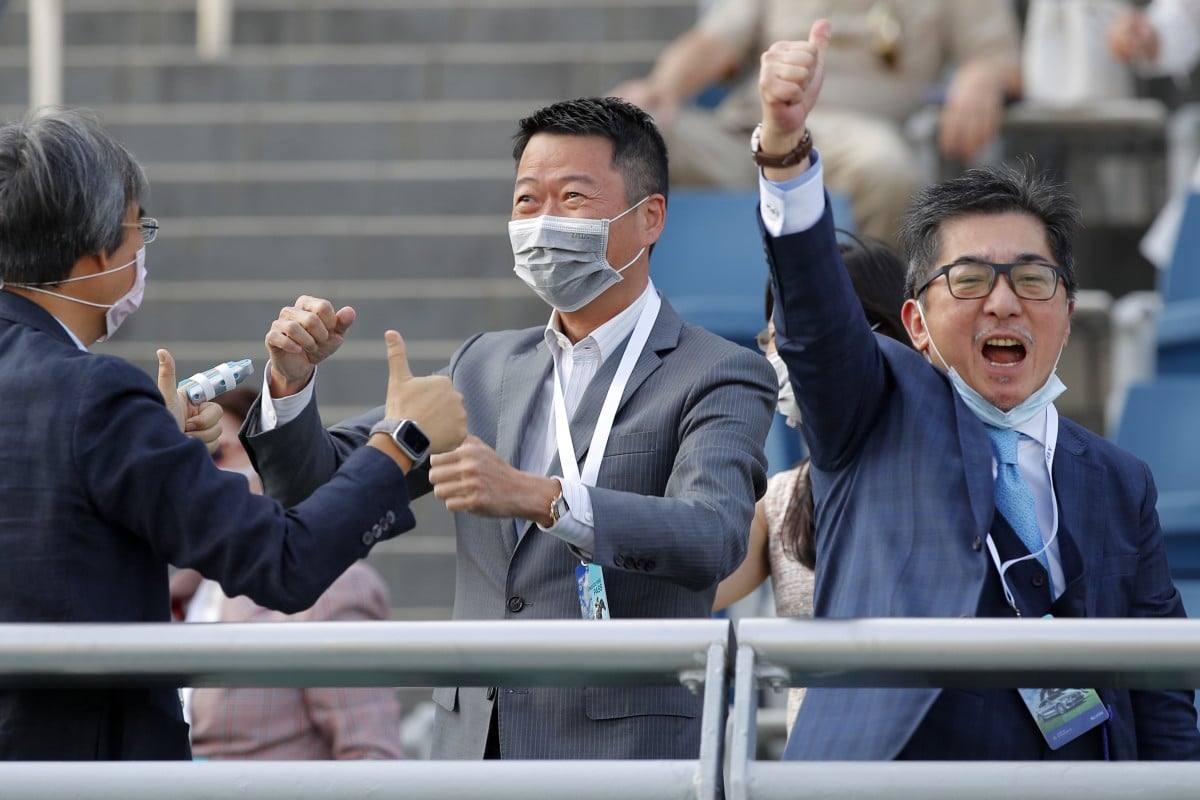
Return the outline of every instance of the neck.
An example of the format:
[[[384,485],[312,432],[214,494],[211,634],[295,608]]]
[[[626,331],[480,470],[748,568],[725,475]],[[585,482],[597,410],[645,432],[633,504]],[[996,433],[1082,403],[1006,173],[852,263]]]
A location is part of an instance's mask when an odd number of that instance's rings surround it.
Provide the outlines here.
[[[627,270],[625,278],[622,282],[614,285],[589,304],[573,312],[556,311],[561,330],[574,345],[591,334],[599,327],[615,317],[635,302],[645,290],[649,279],[644,273],[637,275],[629,275]]]
[[[21,296],[43,309],[71,331],[89,349],[104,333],[103,312],[101,308],[98,322],[95,313],[96,309],[58,297],[29,289],[10,285],[4,287],[5,291]],[[61,292],[64,287],[46,287],[52,291]]]

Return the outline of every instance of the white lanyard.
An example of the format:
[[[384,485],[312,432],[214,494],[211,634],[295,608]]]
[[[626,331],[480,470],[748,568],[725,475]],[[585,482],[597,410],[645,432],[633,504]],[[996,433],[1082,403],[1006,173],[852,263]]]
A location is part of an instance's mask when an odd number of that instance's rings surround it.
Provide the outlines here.
[[[558,359],[554,359],[554,391],[553,402],[558,452],[564,479],[594,487],[620,399],[648,338],[662,303],[657,294],[652,292],[646,300],[611,383],[596,423],[582,475],[578,469],[576,453],[572,440],[559,371]]]
[[[1058,416],[1056,408],[1052,404],[1047,407],[1045,426],[1045,466],[1049,474],[1052,515],[1052,529],[1051,536],[1045,542],[1040,550],[1002,563],[992,536],[988,534],[986,540],[989,552],[998,570],[1004,593],[1008,604],[1020,615],[1019,611],[1005,577],[1006,573],[1011,566],[1019,562],[1037,557],[1041,553],[1048,552],[1049,545],[1056,539],[1058,530],[1058,509],[1054,494],[1052,468],[1058,429]],[[1055,595],[1052,581],[1051,596]],[[1046,559],[1049,563],[1049,554]]]

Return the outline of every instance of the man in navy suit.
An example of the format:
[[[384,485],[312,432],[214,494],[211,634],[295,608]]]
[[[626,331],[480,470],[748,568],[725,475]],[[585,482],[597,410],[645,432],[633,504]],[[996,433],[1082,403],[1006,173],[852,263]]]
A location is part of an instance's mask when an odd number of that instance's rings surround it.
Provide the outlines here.
[[[87,352],[90,345],[110,335],[140,306],[146,279],[146,247],[157,235],[157,221],[142,215],[147,180],[134,158],[93,120],[77,112],[52,110],[0,128],[0,455],[0,622],[169,622],[168,563],[193,568],[219,582],[228,596],[242,595],[287,613],[305,610],[349,566],[369,552],[372,545],[414,526],[404,475],[418,462],[387,436],[375,435],[346,462],[330,482],[305,502],[287,510],[272,499],[251,494],[244,477],[218,469],[201,443],[181,432],[190,410],[190,424],[217,432],[219,417],[187,408],[176,390],[173,360],[160,349],[158,387],[141,370],[118,358]],[[73,691],[0,691],[0,760],[188,759],[190,752],[178,691],[168,688],[101,688]],[[456,447],[466,435],[462,398],[446,378],[412,378],[398,333],[388,332],[388,414],[417,421],[435,452]]]
[[[921,192],[902,231],[909,268],[902,316],[916,351],[871,334],[840,261],[821,181],[820,159],[806,134],[805,120],[820,92],[829,24],[815,23],[808,41],[776,43],[764,54],[760,79],[763,115],[755,160],[763,167],[761,218],[775,296],[777,344],[795,390],[811,455],[817,526],[816,615],[827,617],[958,617],[965,616],[1182,617],[1185,610],[1168,574],[1152,478],[1145,464],[1057,413],[1053,401],[1065,388],[1054,372],[1069,335],[1076,283],[1071,241],[1078,216],[1076,204],[1055,184],[1013,169],[979,169]],[[1016,689],[814,689],[806,697],[784,756],[795,759],[1192,759],[1200,756],[1192,691],[1101,690],[1090,711],[1107,720],[1052,748],[1039,728],[1039,705],[1025,705]],[[1016,471],[1028,502],[1010,507],[995,487]],[[1010,454],[992,440],[1013,442]]]

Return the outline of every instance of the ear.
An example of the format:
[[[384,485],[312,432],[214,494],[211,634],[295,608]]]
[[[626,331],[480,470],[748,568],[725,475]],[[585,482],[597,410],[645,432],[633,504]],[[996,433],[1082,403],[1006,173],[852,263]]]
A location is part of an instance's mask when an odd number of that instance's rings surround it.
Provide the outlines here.
[[[638,210],[639,218],[642,224],[642,238],[641,245],[648,247],[653,244],[660,238],[666,220],[666,198],[661,194],[656,193],[650,195]]]
[[[929,346],[930,338],[926,327],[924,318],[917,307],[918,301],[913,299],[907,299],[901,309],[901,318],[913,346],[918,352],[927,353]]]
[[[100,252],[83,255],[77,259],[70,272],[68,277],[80,277],[95,274],[109,269],[110,265],[110,255]]]
[[[1076,302],[1074,298],[1068,300],[1067,310],[1066,329],[1064,333],[1063,344],[1064,348],[1068,343],[1071,331],[1071,320],[1076,306]]]

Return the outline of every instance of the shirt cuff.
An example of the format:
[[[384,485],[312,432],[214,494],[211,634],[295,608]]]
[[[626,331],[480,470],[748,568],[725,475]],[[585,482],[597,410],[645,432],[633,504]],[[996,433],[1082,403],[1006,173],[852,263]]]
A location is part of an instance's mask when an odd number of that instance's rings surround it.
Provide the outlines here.
[[[259,426],[262,432],[270,431],[297,418],[313,398],[315,389],[315,366],[313,376],[302,390],[291,396],[275,399],[271,397],[270,388],[271,365],[269,361],[264,371],[263,387],[261,394]]]
[[[589,561],[594,550],[595,534],[592,505],[587,487],[578,481],[571,481],[555,476],[561,485],[564,499],[568,507],[568,512],[553,527],[547,528],[538,525],[540,529],[557,537],[587,556]]]
[[[815,148],[810,154],[810,167],[798,176],[782,183],[767,180],[759,169],[760,211],[764,227],[771,236],[778,237],[804,231],[814,226],[824,213],[823,165]]]

